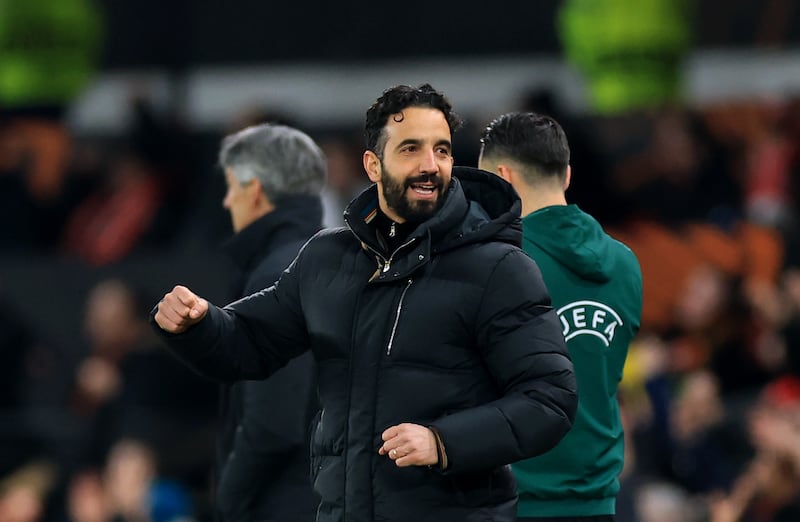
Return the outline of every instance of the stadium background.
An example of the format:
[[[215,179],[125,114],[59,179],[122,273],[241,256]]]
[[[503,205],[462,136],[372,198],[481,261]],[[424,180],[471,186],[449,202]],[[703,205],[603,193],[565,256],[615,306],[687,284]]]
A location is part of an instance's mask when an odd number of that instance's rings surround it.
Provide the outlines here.
[[[186,284],[217,303],[227,299],[229,266],[217,247],[231,230],[221,204],[225,184],[215,164],[216,148],[223,133],[267,117],[301,126],[327,147],[340,186],[329,194],[332,205],[360,183],[360,128],[366,107],[386,86],[428,82],[447,93],[468,124],[456,140],[457,162],[474,165],[480,127],[501,111],[528,108],[550,112],[564,123],[573,146],[575,181],[569,195],[639,253],[646,279],[644,335],[633,349],[624,387],[633,447],[619,520],[653,522],[652,505],[669,520],[708,520],[710,492],[729,490],[755,452],[746,419],[769,385],[783,377],[780,400],[797,405],[799,297],[791,289],[799,264],[796,242],[797,172],[800,144],[800,9],[790,0],[646,0],[499,2],[478,6],[445,0],[430,5],[363,2],[162,1],[0,0],[0,220],[0,350],[3,368],[0,521],[15,485],[30,484],[43,514],[23,520],[61,520],[71,491],[71,466],[102,418],[86,412],[77,383],[88,356],[103,356],[86,330],[89,302],[102,281],[117,280],[135,291],[137,320],[174,283]],[[181,461],[167,468],[187,473],[194,517],[203,521],[208,509],[202,473]],[[196,451],[202,453],[213,429],[213,398],[200,413]],[[20,80],[20,64],[35,64],[43,71]],[[52,16],[71,5],[83,15]],[[691,515],[671,512],[690,506]],[[76,53],[52,55],[53,48]]]

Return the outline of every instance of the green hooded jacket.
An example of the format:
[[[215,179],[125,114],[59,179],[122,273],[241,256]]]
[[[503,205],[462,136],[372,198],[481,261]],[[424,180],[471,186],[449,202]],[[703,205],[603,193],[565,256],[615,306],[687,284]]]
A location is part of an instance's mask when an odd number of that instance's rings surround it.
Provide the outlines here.
[[[642,304],[642,276],[637,258],[628,247],[606,234],[598,222],[575,205],[545,207],[523,218],[523,248],[539,265],[557,311],[574,365],[578,384],[579,406],[573,427],[555,448],[542,455],[512,465],[519,485],[519,517],[592,516],[614,514],[624,450],[623,431],[617,399],[617,390],[630,342],[639,329]]]

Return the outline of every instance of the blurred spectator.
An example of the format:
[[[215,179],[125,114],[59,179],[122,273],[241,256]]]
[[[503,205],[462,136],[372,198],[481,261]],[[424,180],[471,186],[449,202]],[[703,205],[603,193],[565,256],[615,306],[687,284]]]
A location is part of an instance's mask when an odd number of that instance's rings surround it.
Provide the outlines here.
[[[789,220],[790,207],[789,190],[791,160],[792,150],[791,145],[784,136],[776,133],[770,133],[754,144],[747,159],[746,186],[745,191],[747,216],[754,221],[771,227],[784,228]]]
[[[43,520],[48,496],[55,483],[56,470],[50,462],[36,460],[31,462],[0,481],[0,522],[38,522]]]
[[[64,112],[91,79],[99,62],[102,36],[102,16],[91,0],[71,0],[20,2],[13,0],[0,0],[0,128],[0,220],[16,223],[14,227],[5,227],[0,234],[0,251],[20,251],[52,248],[58,235],[66,171],[71,152],[71,139],[63,121]]]
[[[25,464],[31,459],[39,455],[43,448],[43,442],[37,435],[29,422],[32,404],[29,395],[31,388],[41,383],[39,372],[50,368],[40,368],[37,360],[54,357],[50,350],[26,323],[20,313],[3,302],[0,302],[0,389],[0,477],[5,476]],[[44,373],[44,378],[53,377],[48,373]]]
[[[76,462],[69,464],[69,469],[81,470],[101,467],[114,444],[121,439],[133,437],[152,447],[161,472],[166,477],[173,477],[187,484],[199,495],[205,495],[213,456],[213,433],[215,428],[216,386],[195,374],[158,346],[145,322],[146,308],[131,286],[120,280],[111,279],[98,282],[91,290],[86,302],[85,325],[89,345],[86,356],[78,366],[71,406],[74,415],[82,423],[85,435],[82,446],[76,450]]]
[[[4,118],[0,115],[0,219],[15,226],[4,227],[0,234],[0,252],[17,252],[51,250],[56,241],[60,228],[66,187],[65,178],[71,154],[71,139],[61,121],[40,118],[15,116]]]
[[[728,495],[711,502],[711,522],[792,522],[800,520],[800,379],[792,376],[776,379],[763,389],[758,402],[754,404],[748,420],[750,439],[757,453],[739,477]]]
[[[788,368],[794,375],[800,375],[800,234],[791,238],[782,280],[782,284],[785,300],[780,305],[785,313],[785,320],[780,328],[787,347],[787,356]]]
[[[769,347],[765,345],[764,331],[759,327],[752,308],[746,300],[740,280],[728,277],[720,271],[710,266],[700,266],[692,272],[678,303],[675,316],[675,328],[668,336],[675,371],[696,370],[706,365],[713,370],[720,382],[722,393],[727,394],[732,392],[758,389],[781,369],[781,360],[768,353]]]
[[[195,513],[189,491],[179,483],[161,478],[156,453],[147,445],[135,439],[120,439],[112,447],[102,472],[86,470],[73,476],[69,488],[67,510],[70,522],[183,522],[194,520]]]
[[[283,124],[302,130],[295,115],[285,107],[274,107],[257,103],[251,103],[239,108],[228,118],[221,128],[198,132],[197,128],[191,135],[192,147],[183,161],[191,160],[191,186],[196,195],[189,201],[191,212],[201,212],[204,219],[191,219],[186,221],[186,226],[179,239],[184,240],[195,241],[202,250],[206,251],[209,246],[215,248],[228,239],[232,232],[229,213],[219,204],[220,194],[224,194],[226,189],[224,176],[220,175],[218,160],[219,144],[225,135],[235,133],[248,127],[265,123]]]
[[[666,481],[652,481],[642,485],[636,495],[636,522],[702,522],[703,513],[698,506],[684,490]]]
[[[223,521],[308,520],[314,519],[318,499],[312,490],[309,475],[309,425],[318,408],[316,366],[310,352],[290,362],[265,380],[236,382],[221,387],[221,422],[217,444],[216,510]],[[326,176],[325,154],[308,135],[294,128],[282,125],[260,124],[228,135],[223,139],[219,153],[219,164],[223,169],[227,187],[222,206],[229,212],[235,234],[224,243],[225,251],[236,265],[234,272],[238,280],[231,297],[234,301],[271,286],[291,263],[305,242],[322,228],[322,206],[320,195]]]
[[[76,473],[71,477],[68,487],[66,507],[67,518],[71,522],[107,522],[108,503],[105,497],[102,477],[99,471],[87,469]]]
[[[741,218],[742,187],[731,170],[732,159],[729,153],[696,113],[679,105],[651,111],[630,113],[623,116],[603,117],[596,120],[596,135],[603,145],[606,157],[610,164],[608,191],[624,205],[620,219],[634,218],[655,220],[673,228],[689,221],[708,221],[727,231],[737,219]]]
[[[617,218],[609,223],[610,232],[631,246],[641,261],[646,295],[643,312],[643,330],[663,332],[674,325],[674,311],[695,272],[706,264],[730,277],[742,279],[744,289],[754,285],[775,285],[779,277],[783,253],[783,239],[776,229],[749,220],[745,208],[745,167],[741,131],[730,133],[719,117],[699,118],[683,110],[668,110],[647,115],[601,120],[595,132],[607,150],[617,150],[608,157],[611,200],[620,203]]]
[[[61,243],[63,252],[77,256],[88,263],[98,266],[120,261],[142,243],[143,239],[154,226],[157,212],[162,205],[164,193],[153,166],[134,153],[127,152],[114,159],[101,186],[80,203],[68,220]]]
[[[322,194],[324,214],[322,223],[326,227],[337,227],[344,226],[343,213],[345,207],[356,195],[369,186],[370,182],[363,167],[361,160],[363,149],[363,145],[357,131],[348,129],[331,129],[319,132],[318,142],[326,156],[328,173],[327,182]]]
[[[644,338],[632,347],[621,392],[626,432],[627,449],[632,457],[626,457],[626,467],[621,480],[622,488],[619,505],[620,522],[665,521],[706,521],[704,498],[730,487],[741,467],[751,456],[747,442],[741,435],[743,430],[737,410],[723,402],[715,375],[706,369],[686,373],[671,371],[667,346],[661,344],[657,338]]]
[[[76,255],[92,265],[101,266],[120,260],[131,253],[152,226],[163,197],[163,192],[152,169],[143,159],[129,153],[116,159],[111,166],[105,183],[78,206],[68,222],[64,234],[63,253]]]
[[[186,190],[186,162],[183,158],[186,144],[182,131],[169,122],[160,122],[149,105],[142,98],[134,97],[130,102],[135,123],[120,143],[110,143],[111,150],[97,186],[78,203],[67,218],[60,241],[61,253],[76,256],[88,263],[99,266],[117,262],[145,247],[164,246],[174,239],[191,202],[190,191]]]
[[[161,480],[158,468],[159,462],[155,451],[139,441],[128,439],[123,439],[114,444],[110,452],[105,470],[105,480],[107,497],[112,522],[175,522],[186,519],[192,515],[191,498],[185,488],[173,481]]]
[[[670,431],[672,441],[670,455],[670,478],[690,494],[708,494],[729,487],[741,462],[745,444],[736,434],[742,427],[734,422],[728,422],[726,418],[728,414],[720,393],[719,385],[713,373],[707,370],[698,370],[683,377],[676,397],[671,406]]]

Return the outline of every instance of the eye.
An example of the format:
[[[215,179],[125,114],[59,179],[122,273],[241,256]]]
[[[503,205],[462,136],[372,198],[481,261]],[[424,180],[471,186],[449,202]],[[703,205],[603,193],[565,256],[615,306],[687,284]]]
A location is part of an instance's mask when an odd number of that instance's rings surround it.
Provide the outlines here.
[[[445,146],[441,146],[436,148],[436,152],[441,155],[448,156],[449,156],[451,152],[449,148]]]
[[[401,150],[401,152],[408,153],[412,153],[417,152],[418,148],[415,144],[411,144],[404,146]]]

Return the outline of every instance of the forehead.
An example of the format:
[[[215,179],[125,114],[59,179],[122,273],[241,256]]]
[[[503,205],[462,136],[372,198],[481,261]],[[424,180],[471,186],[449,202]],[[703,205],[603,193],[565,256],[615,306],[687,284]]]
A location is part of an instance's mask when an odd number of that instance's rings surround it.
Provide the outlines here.
[[[405,109],[400,113],[389,116],[385,129],[388,145],[410,139],[435,142],[445,141],[450,142],[451,138],[450,129],[444,114],[440,110],[427,107],[410,107]]]

